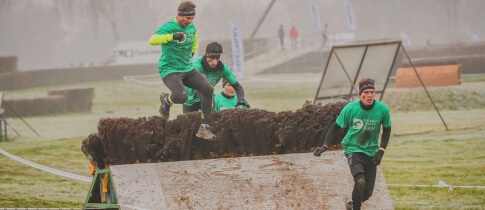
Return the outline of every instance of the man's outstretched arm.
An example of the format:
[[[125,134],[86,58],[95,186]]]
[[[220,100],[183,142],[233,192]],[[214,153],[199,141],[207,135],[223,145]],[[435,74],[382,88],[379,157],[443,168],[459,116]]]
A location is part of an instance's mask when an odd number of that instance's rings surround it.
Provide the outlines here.
[[[330,127],[328,131],[327,132],[324,143],[322,146],[317,148],[314,152],[315,157],[316,156],[319,156],[328,149],[328,147],[332,145],[334,141],[335,137],[335,133],[338,132],[339,129],[341,129],[339,125],[335,122],[330,126]]]

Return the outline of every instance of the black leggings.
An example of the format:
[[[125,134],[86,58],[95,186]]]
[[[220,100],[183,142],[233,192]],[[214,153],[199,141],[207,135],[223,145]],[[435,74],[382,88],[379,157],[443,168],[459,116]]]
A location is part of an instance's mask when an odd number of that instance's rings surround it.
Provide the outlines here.
[[[363,153],[351,153],[347,155],[348,162],[350,169],[351,173],[354,179],[354,186],[352,194],[353,209],[359,210],[362,203],[370,198],[373,193],[376,177],[377,166],[372,163],[372,156],[369,156]]]
[[[214,89],[210,84],[204,75],[194,69],[188,72],[177,72],[169,74],[165,77],[163,79],[164,84],[170,89],[171,93],[170,97],[170,101],[176,104],[181,104],[188,100],[188,96],[184,86],[186,86],[200,92],[203,96],[201,100],[202,120],[202,124],[209,124],[211,111],[213,93]]]
[[[199,101],[190,106],[186,106],[185,104],[182,105],[183,113],[185,114],[191,112],[196,112],[200,110],[201,106],[201,102]]]

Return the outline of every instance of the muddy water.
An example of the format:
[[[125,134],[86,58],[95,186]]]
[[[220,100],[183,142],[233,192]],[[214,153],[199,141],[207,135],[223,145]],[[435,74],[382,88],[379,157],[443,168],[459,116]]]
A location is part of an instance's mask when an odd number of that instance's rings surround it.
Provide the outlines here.
[[[174,120],[168,121],[159,116],[133,119],[129,118],[105,118],[100,120],[97,133],[93,133],[83,140],[82,149],[87,158],[96,163],[98,168],[103,168],[107,165],[129,164],[151,162],[164,162],[186,160],[207,159],[225,157],[237,157],[306,152],[312,151],[316,147],[322,145],[328,129],[348,101],[342,101],[323,105],[311,105],[307,103],[299,110],[282,112],[277,113],[259,109],[233,109],[211,114],[211,120],[212,132],[216,135],[217,141],[212,142],[195,137],[200,121],[200,112],[191,113],[180,115]],[[345,130],[339,132],[333,146],[334,149],[339,149],[341,140],[345,134]]]

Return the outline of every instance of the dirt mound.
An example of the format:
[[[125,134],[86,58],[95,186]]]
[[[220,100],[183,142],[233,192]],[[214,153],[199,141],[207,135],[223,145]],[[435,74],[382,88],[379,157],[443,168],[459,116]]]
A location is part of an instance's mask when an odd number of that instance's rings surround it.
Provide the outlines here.
[[[200,121],[200,113],[196,112],[182,115],[171,121],[167,121],[159,116],[135,119],[125,118],[107,118],[101,119],[98,125],[98,133],[90,134],[82,143],[82,150],[88,159],[94,162],[98,168],[103,168],[107,165],[130,164],[142,162],[160,162],[228,157],[236,157],[305,152],[311,151],[317,146],[322,145],[328,129],[348,101],[342,101],[323,105],[311,105],[307,102],[303,107],[295,112],[288,111],[278,113],[257,109],[231,109],[211,114],[211,122],[212,130],[218,141],[212,142],[195,137]],[[340,131],[337,136],[338,141],[332,146],[337,148],[346,131]]]

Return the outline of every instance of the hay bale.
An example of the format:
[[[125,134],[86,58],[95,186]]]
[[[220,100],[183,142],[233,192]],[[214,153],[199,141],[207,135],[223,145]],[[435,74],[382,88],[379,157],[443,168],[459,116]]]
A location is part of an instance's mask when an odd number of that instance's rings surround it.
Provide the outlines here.
[[[92,105],[93,105],[94,93],[94,88],[92,87],[87,87],[83,88],[77,88],[65,89],[49,91],[47,95],[58,95],[65,96],[67,105],[67,110],[65,111],[91,111]]]
[[[67,108],[67,104],[64,96],[58,95],[56,96],[52,95],[52,96],[24,99],[4,99],[4,103],[9,105],[5,107],[6,113],[4,114],[8,117],[16,117],[14,112],[21,116],[28,116],[50,114],[64,112]],[[15,110],[11,110],[12,107]]]
[[[17,70],[17,66],[18,62],[17,56],[1,56],[0,59],[0,74],[6,73],[13,72]]]

